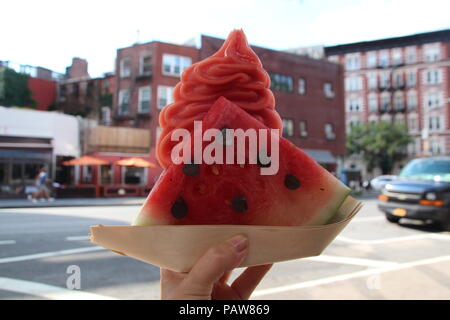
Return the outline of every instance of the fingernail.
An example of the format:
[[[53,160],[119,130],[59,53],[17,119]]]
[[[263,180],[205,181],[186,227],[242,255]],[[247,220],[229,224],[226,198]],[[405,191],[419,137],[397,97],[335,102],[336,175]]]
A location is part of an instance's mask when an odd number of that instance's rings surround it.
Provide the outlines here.
[[[229,240],[228,241],[235,249],[237,253],[243,252],[247,247],[248,245],[248,240],[245,236],[241,235],[237,235]]]

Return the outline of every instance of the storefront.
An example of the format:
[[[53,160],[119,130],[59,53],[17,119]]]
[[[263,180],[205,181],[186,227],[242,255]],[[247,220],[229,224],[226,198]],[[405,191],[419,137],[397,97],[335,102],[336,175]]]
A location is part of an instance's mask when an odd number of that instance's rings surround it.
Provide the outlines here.
[[[45,167],[51,179],[61,178],[61,174],[57,177],[62,169],[57,166],[58,160],[67,157],[75,157],[79,155],[79,143],[78,120],[74,117],[52,112],[30,110],[26,109],[0,107],[0,198],[23,198],[34,188],[36,175],[41,167]]]
[[[105,197],[130,196],[146,196],[157,180],[163,169],[158,165],[153,153],[147,154],[114,153],[102,152],[96,152],[88,155],[91,157],[107,162],[107,164],[97,165],[83,165],[75,166],[76,176],[74,189],[84,189],[91,188],[90,196]],[[127,159],[131,157],[137,157],[156,165],[153,167],[122,166],[115,164],[120,160]],[[61,190],[61,196],[71,196],[72,193],[76,193],[76,190],[71,191],[66,188],[66,190]]]

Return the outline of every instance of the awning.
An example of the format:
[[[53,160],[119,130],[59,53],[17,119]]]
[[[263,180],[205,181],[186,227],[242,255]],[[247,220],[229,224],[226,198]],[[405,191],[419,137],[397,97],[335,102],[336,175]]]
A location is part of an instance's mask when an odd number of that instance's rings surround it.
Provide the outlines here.
[[[330,151],[321,149],[301,149],[319,163],[336,163],[337,161]]]
[[[66,161],[65,161],[61,164],[67,166],[80,165],[106,165],[110,164],[110,162],[100,159],[90,156],[82,156],[82,157]]]
[[[150,167],[154,168],[158,166],[157,165],[153,163],[142,158],[136,157],[132,157],[130,158],[122,159],[115,162],[113,163],[120,166],[144,167]]]

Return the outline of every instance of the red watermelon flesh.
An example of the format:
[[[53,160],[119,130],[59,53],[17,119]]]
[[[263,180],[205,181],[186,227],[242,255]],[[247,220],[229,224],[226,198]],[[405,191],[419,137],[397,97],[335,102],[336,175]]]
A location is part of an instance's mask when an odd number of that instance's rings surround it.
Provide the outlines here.
[[[260,165],[247,163],[243,164],[172,164],[164,171],[149,195],[133,225],[205,225],[209,224],[232,225],[260,225],[281,226],[324,225],[335,213],[350,192],[348,188],[300,149],[284,138],[279,139],[279,169],[275,175],[261,175]],[[270,130],[263,124],[233,103],[222,97],[215,102],[203,120],[203,131],[209,128],[221,129],[225,128],[246,130],[250,128]]]

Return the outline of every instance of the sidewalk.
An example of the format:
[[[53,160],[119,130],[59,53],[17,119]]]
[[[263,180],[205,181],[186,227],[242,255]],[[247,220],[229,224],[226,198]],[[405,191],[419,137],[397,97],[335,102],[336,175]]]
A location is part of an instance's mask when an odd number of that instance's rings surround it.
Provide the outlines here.
[[[25,208],[48,207],[61,207],[84,206],[115,206],[138,205],[142,205],[146,198],[144,197],[118,197],[116,198],[76,198],[56,199],[52,202],[47,201],[34,203],[26,199],[8,199],[0,200],[0,208]]]
[[[47,201],[34,203],[26,199],[10,199],[0,200],[0,208],[24,208],[47,207],[62,207],[85,206],[112,206],[141,205],[143,204],[146,198],[144,197],[119,197],[115,198],[75,198],[57,199],[53,202],[49,202]],[[352,196],[360,200],[376,199],[378,192],[374,191],[367,191],[355,194]]]

